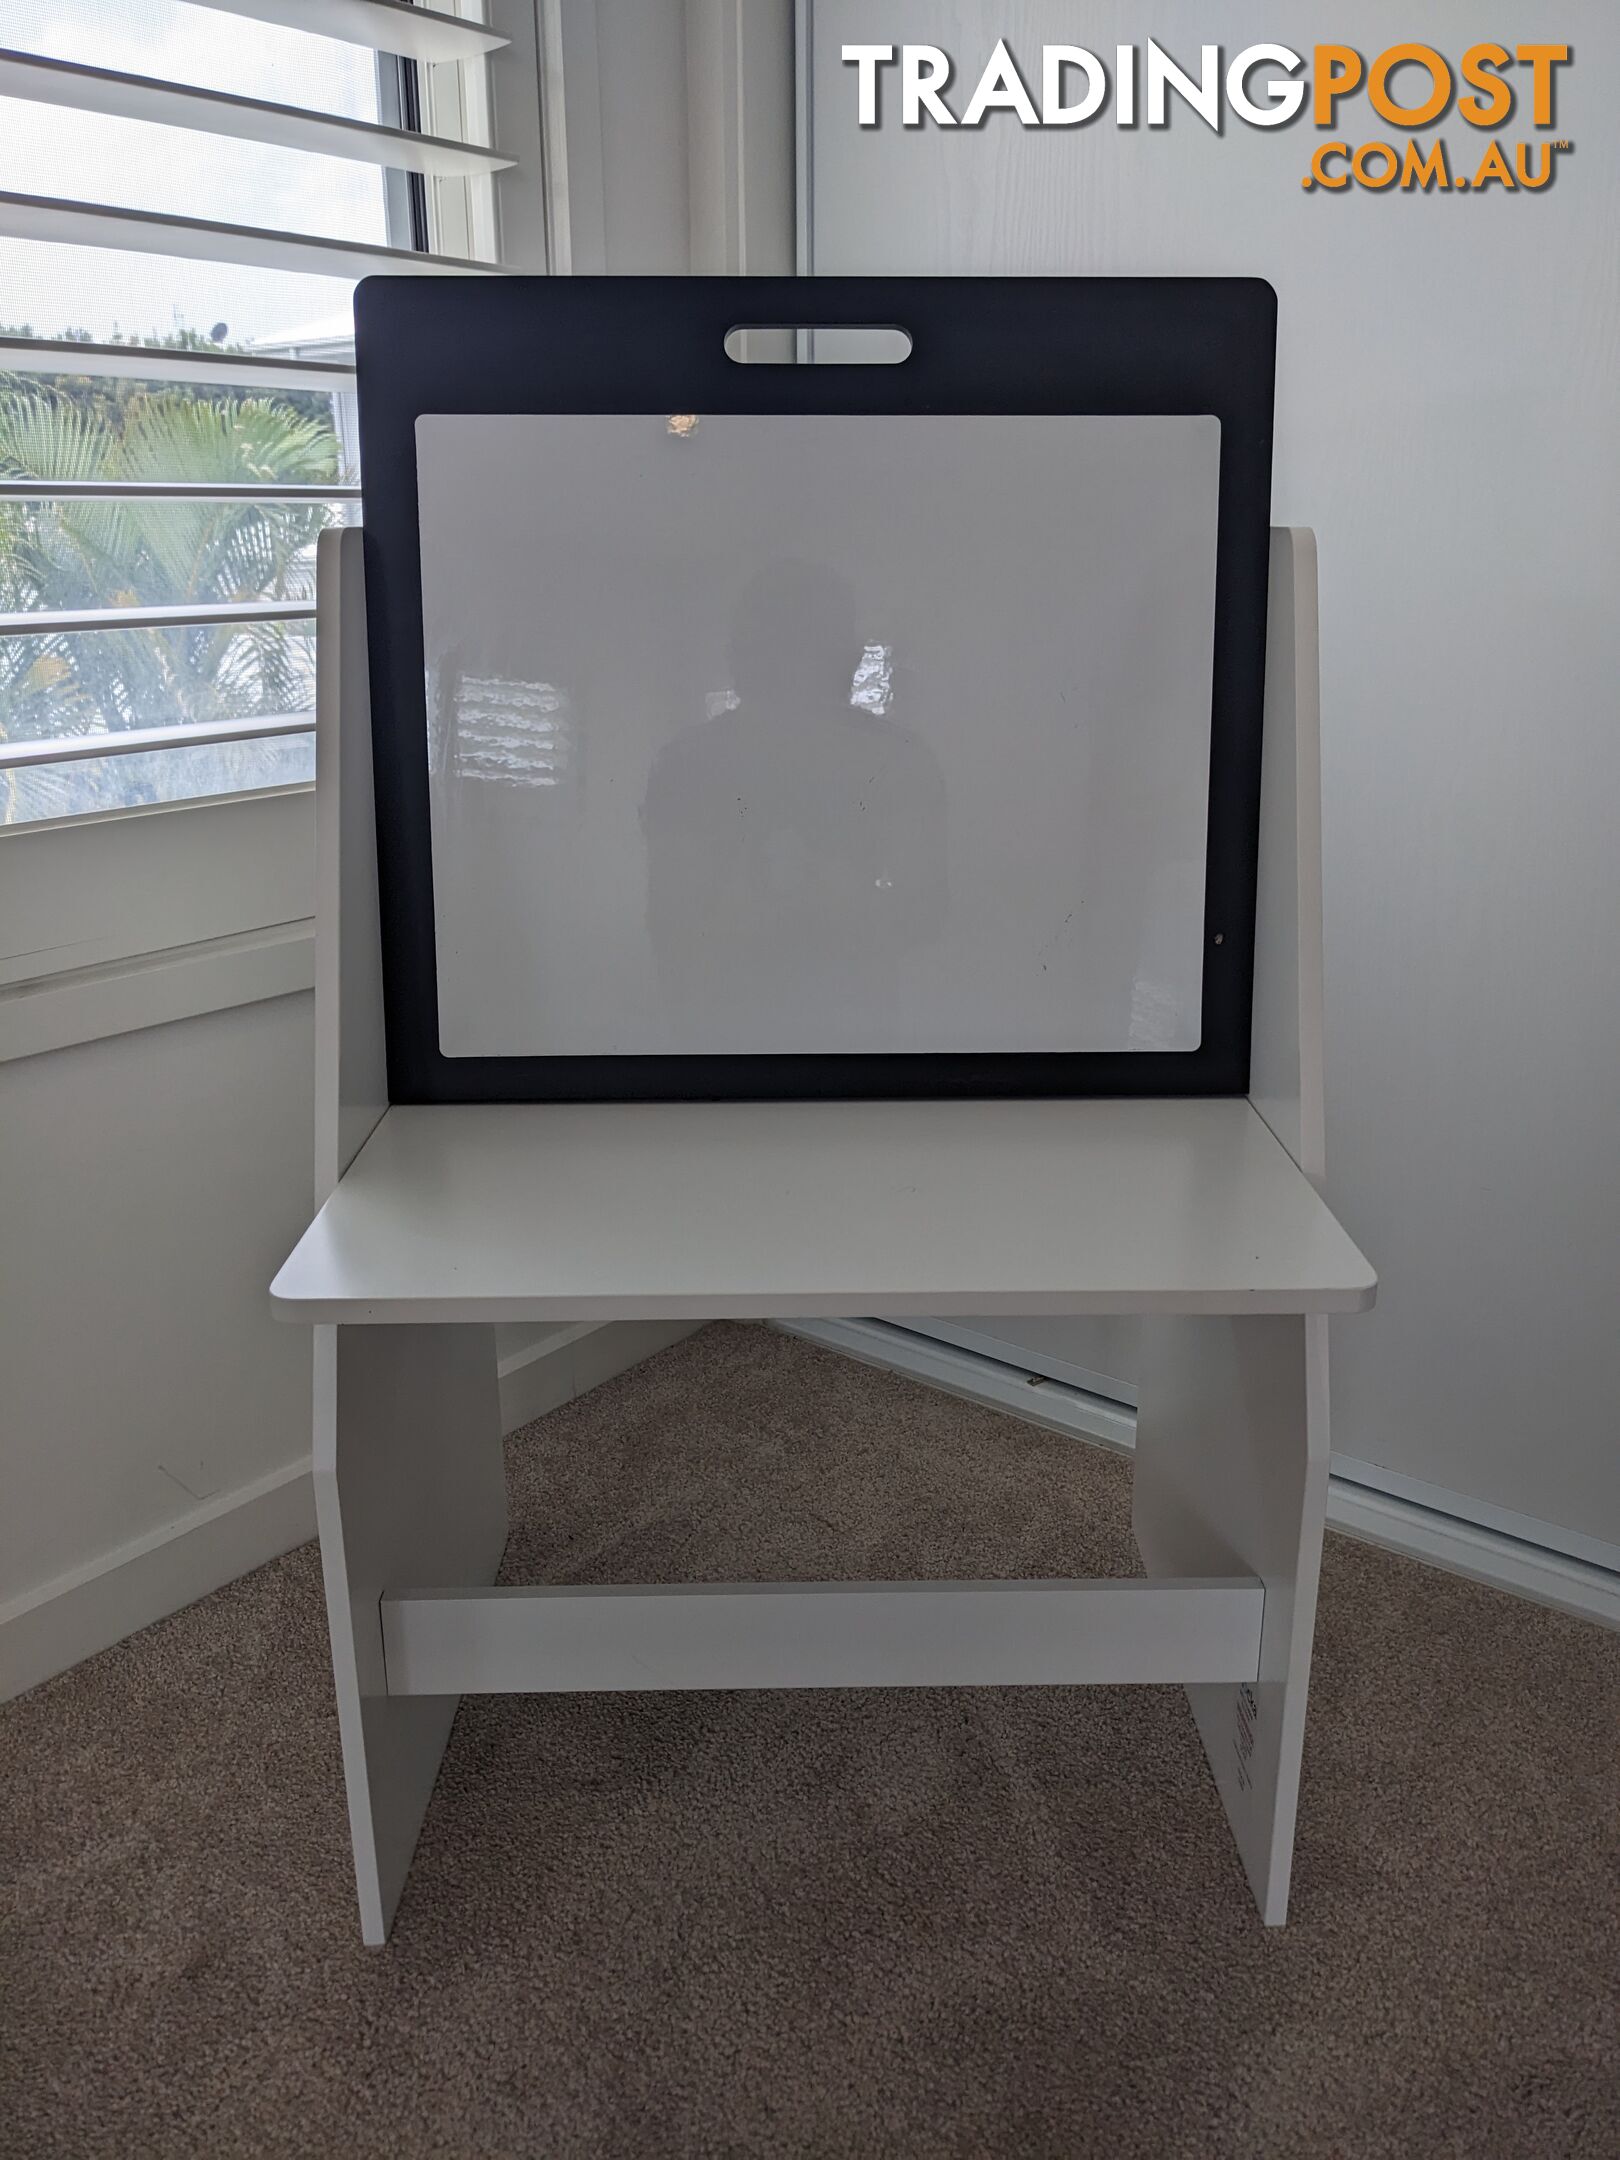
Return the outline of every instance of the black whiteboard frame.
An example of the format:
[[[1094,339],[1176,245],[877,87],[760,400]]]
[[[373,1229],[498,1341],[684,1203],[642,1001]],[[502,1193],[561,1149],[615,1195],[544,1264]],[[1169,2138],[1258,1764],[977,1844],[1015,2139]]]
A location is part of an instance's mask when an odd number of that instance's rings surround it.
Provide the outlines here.
[[[1249,1076],[1269,544],[1276,297],[1263,279],[487,278],[386,277],[362,280],[355,301],[379,884],[389,1095],[391,1102],[992,1097],[1171,1097],[1246,1094]],[[444,1057],[439,1047],[415,433],[421,414],[647,413],[651,410],[767,414],[1214,414],[1221,425],[1201,1040],[1194,1051]],[[900,364],[742,364],[726,356],[725,334],[737,326],[899,325],[913,339]]]

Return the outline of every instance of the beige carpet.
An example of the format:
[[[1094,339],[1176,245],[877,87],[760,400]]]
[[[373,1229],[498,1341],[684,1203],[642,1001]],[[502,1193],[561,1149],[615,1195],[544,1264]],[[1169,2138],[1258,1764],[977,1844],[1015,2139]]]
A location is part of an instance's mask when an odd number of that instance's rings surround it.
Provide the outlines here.
[[[300,1550],[11,1706],[0,1723],[7,1909],[0,2042],[0,2150],[8,2156],[280,2155],[837,2156],[1493,2156],[1620,2155],[1620,1638],[1335,1538],[1328,1542],[1291,1927],[1260,1930],[1179,1690],[1015,1690],[489,1699],[463,1708],[390,1948],[366,1953],[357,1942],[315,1552]],[[510,1454],[516,1520],[508,1572],[557,1580],[1066,1574],[1130,1568],[1127,1463],[761,1330],[716,1326],[519,1435]]]

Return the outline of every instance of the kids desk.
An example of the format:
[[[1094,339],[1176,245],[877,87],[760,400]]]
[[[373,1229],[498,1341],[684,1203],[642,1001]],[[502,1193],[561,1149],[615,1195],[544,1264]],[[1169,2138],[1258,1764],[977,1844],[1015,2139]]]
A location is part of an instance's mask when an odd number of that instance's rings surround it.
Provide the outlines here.
[[[398,776],[373,775],[373,736],[387,758],[422,756],[371,700],[379,680],[421,720],[421,648],[368,653],[365,534],[323,535],[318,568],[317,1215],[272,1286],[278,1314],[314,1326],[316,1494],[362,1930],[368,1943],[385,1940],[462,1692],[1119,1683],[1184,1684],[1263,1920],[1285,1920],[1328,1472],[1327,1315],[1370,1306],[1375,1276],[1319,1196],[1323,1151],[1315,544],[1307,531],[1271,531],[1260,600],[1252,908],[1236,1005],[1249,1032],[1239,1088],[1203,1064],[1103,1059],[1122,1093],[971,1092],[973,1071],[1006,1085],[992,1060],[905,1096],[842,1094],[821,1073],[800,1099],[655,1100],[589,1099],[453,1099],[469,1093],[524,1094],[527,1065],[440,1058],[430,1030],[404,1039],[402,945],[432,957],[431,930],[400,859]],[[1139,1314],[1144,1328],[1132,1521],[1146,1576],[1121,1580],[494,1588],[507,1521],[493,1328],[512,1321],[997,1314]],[[675,302],[714,323],[802,320],[806,287],[689,283]],[[827,322],[861,320],[857,289],[816,286]],[[1192,1093],[1152,1093],[1152,1075],[1195,1071]],[[1228,542],[1230,423],[1221,472],[1223,550]],[[1212,771],[1211,878],[1222,806]]]

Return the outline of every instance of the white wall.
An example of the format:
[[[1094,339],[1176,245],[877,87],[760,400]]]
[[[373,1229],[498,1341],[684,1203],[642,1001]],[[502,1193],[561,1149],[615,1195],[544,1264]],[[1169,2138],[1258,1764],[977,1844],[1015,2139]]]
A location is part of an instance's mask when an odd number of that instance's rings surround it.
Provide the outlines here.
[[[306,990],[0,1064],[0,1210],[6,1259],[0,1330],[6,1508],[0,1511],[0,1695],[33,1681],[310,1534],[314,1523],[307,1488],[311,1352],[307,1333],[272,1321],[266,1283],[307,1220],[312,1171],[312,998]]]
[[[0,831],[0,1479],[0,1693],[27,1682],[307,1535],[313,1519],[301,1471],[308,1451],[309,1343],[271,1321],[266,1284],[306,1217],[312,1185],[312,802],[300,791]]]
[[[597,0],[606,262],[615,274],[684,272],[688,266],[689,230],[685,80],[686,44],[682,9],[668,6],[648,8],[639,0]]]
[[[1520,0],[1505,30],[1396,0],[1347,0],[1321,29],[1370,53],[1410,37],[1571,41],[1557,126],[1577,147],[1545,194],[1424,197],[1302,190],[1314,129],[1210,131],[1184,113],[1166,130],[1025,132],[1006,114],[973,131],[901,130],[858,131],[844,40],[928,38],[975,75],[1000,33],[1024,61],[1046,41],[1081,40],[1103,51],[1150,34],[1196,66],[1198,42],[1307,37],[1288,10],[1241,0],[1162,0],[1150,17],[1122,0],[872,9],[866,0],[814,0],[814,266],[818,273],[1241,273],[1267,276],[1281,297],[1274,519],[1316,527],[1321,557],[1330,1199],[1382,1273],[1378,1310],[1333,1337],[1335,1449],[1544,1521],[1620,1542],[1620,1367],[1612,1348],[1620,1299],[1620,851],[1614,840],[1620,670],[1620,249],[1616,213],[1620,150],[1607,107],[1620,61],[1620,18],[1608,0]],[[1452,120],[1437,130],[1455,145],[1473,132]]]
[[[313,999],[305,992],[0,1066],[0,1132],[4,1132],[4,1217],[12,1270],[0,1322],[9,1446],[5,1477],[12,1503],[0,1528],[0,1597],[29,1589],[96,1552],[170,1522],[200,1502],[297,1457],[309,1416],[308,1331],[275,1325],[265,1287],[309,1219]]]
[[[12,1275],[0,1316],[10,1506],[0,1527],[0,1599],[34,1587],[95,1553],[147,1532],[303,1453],[311,1387],[308,1333],[272,1320],[266,1284],[307,1222],[311,1181],[313,1000],[307,991],[0,1066],[6,1237]]]

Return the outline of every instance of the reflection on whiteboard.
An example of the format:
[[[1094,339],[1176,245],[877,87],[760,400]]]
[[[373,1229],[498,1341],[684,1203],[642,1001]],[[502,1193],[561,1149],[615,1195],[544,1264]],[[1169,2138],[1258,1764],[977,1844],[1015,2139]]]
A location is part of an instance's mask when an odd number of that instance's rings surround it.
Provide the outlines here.
[[[1219,422],[1207,416],[657,416],[423,416],[417,428],[440,1043],[446,1056],[1194,1049],[1199,1044],[1219,448]]]

